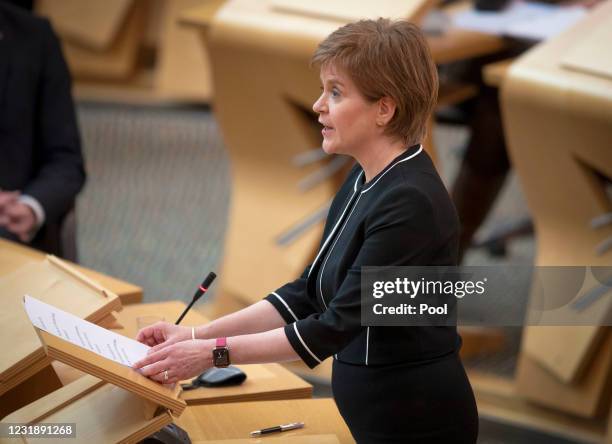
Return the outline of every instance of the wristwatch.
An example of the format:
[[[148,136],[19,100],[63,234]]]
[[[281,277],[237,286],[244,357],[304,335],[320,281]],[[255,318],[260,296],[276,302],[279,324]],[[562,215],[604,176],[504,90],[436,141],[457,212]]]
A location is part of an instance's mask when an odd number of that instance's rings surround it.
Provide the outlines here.
[[[216,338],[216,347],[212,351],[213,365],[218,368],[228,367],[230,364],[229,348],[227,346],[227,338]]]

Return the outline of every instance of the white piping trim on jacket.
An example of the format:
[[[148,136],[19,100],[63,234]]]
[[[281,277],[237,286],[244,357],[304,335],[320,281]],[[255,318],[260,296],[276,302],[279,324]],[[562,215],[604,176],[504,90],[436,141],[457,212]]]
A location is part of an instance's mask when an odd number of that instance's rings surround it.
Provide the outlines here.
[[[324,250],[340,223],[354,196],[357,190],[357,185],[361,176],[365,172],[362,171],[358,176],[354,184],[354,191],[349,200],[346,206],[340,216],[336,224],[328,236],[318,253],[311,265],[307,277],[309,277],[311,272],[318,260],[321,254]]]
[[[336,244],[348,222],[356,207],[361,197],[361,193],[355,202],[351,211],[347,217],[338,235],[335,239],[326,256],[320,271],[319,274],[319,290],[325,309],[328,309],[322,292],[322,279],[324,271],[325,266]]]
[[[297,317],[286,302],[282,299],[282,297],[275,292],[270,293],[275,296],[279,299],[296,321],[298,321],[298,319]]]
[[[378,183],[383,176],[389,172],[392,168],[401,163],[411,159],[417,155],[423,150],[423,146],[421,145],[420,144],[418,151],[404,159],[401,160],[397,162],[390,167],[372,184],[365,189],[361,191],[361,194],[363,194],[370,190],[373,187]]]
[[[357,185],[359,181],[359,180],[364,173],[364,172],[363,168],[361,172],[358,176],[354,184],[354,192],[358,191],[357,190]]]
[[[370,327],[367,327],[366,336],[366,348],[365,363],[366,367],[368,365],[369,351],[369,337]]]
[[[321,363],[321,361],[308,347],[305,343],[300,334],[297,328],[296,323],[293,324],[293,326],[296,334],[301,343],[308,353],[319,363]]]

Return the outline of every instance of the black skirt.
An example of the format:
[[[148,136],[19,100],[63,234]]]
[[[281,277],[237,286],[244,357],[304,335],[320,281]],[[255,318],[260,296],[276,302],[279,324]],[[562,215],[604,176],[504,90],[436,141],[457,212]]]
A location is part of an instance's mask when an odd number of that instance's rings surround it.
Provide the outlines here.
[[[455,353],[431,361],[380,366],[364,366],[348,364],[333,360],[332,389],[337,406],[355,439],[359,444],[394,443],[411,443],[420,444],[447,443],[472,444],[476,442],[478,434],[478,414],[472,389],[459,356]]]

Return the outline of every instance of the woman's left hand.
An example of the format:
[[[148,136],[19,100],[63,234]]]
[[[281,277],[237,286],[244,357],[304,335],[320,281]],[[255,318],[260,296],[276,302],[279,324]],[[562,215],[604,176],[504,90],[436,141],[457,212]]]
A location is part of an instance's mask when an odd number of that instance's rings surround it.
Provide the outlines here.
[[[136,369],[140,369],[140,373],[162,384],[170,384],[197,376],[204,371],[212,367],[212,350],[214,347],[214,340],[187,340],[172,344],[160,350],[152,352],[132,366]]]

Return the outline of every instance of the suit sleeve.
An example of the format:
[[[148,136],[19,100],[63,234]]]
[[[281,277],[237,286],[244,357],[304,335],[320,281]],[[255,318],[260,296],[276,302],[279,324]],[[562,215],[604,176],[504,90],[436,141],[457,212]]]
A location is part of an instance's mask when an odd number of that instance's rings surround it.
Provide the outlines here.
[[[287,324],[292,323],[300,319],[303,319],[317,311],[316,307],[312,303],[307,295],[306,286],[310,265],[304,271],[300,277],[292,282],[288,283],[274,291],[264,298],[274,306],[281,315]]]
[[[42,206],[45,212],[47,221],[56,222],[70,209],[76,196],[84,184],[85,174],[80,139],[71,92],[71,79],[58,40],[48,22],[44,21],[42,30],[43,38],[43,66],[37,94],[36,115],[34,144],[36,144],[38,169],[35,176],[24,188],[22,192],[35,198]]]
[[[366,328],[361,325],[361,266],[403,266],[427,263],[438,239],[432,204],[419,190],[398,187],[386,194],[372,210],[366,224],[366,235],[361,248],[353,264],[347,271],[346,276],[340,287],[324,312],[311,314],[307,318],[298,320],[284,327],[290,344],[311,369],[330,356],[342,350]]]
[[[281,315],[287,324],[300,320],[320,311],[309,298],[307,292],[307,281],[311,266],[310,264],[298,279],[285,285],[270,293],[265,299],[273,305]],[[346,205],[346,201],[350,196],[352,190],[354,179],[358,173],[358,169],[356,164],[349,174],[349,179],[334,199],[331,205],[324,230],[324,236],[331,231],[331,226],[335,223],[336,217],[341,211],[342,205]]]

